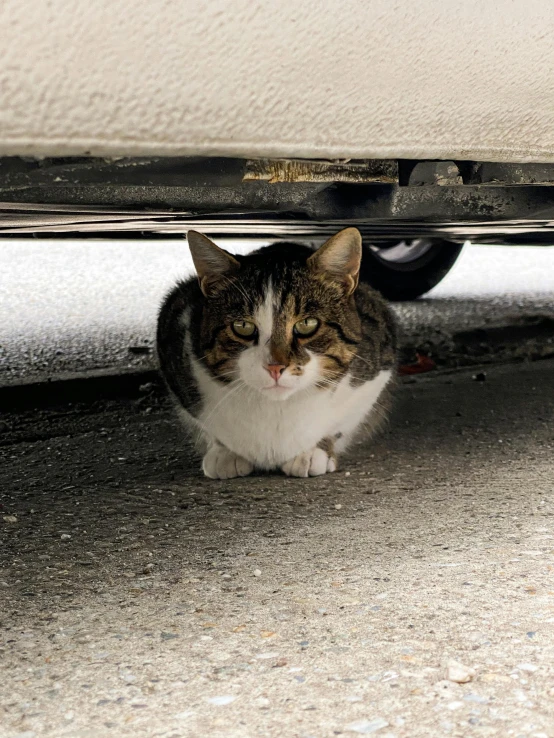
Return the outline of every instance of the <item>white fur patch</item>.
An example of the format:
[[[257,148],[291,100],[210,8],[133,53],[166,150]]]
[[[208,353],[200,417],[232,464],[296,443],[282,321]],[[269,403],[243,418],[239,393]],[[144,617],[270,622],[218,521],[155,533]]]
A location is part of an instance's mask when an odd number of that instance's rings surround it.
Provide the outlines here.
[[[321,439],[341,434],[335,448],[340,452],[346,448],[356,430],[373,408],[392,375],[390,370],[380,372],[376,378],[356,387],[351,386],[349,374],[345,376],[334,390],[319,390],[312,386],[295,392],[288,398],[275,403],[271,397],[239,380],[227,386],[215,381],[197,361],[193,361],[194,373],[205,401],[203,411],[198,420],[209,438],[216,439],[227,448],[262,469],[280,468],[286,463],[302,454],[311,453]],[[314,473],[321,465],[314,460]]]
[[[259,336],[259,344],[264,347],[270,340],[273,330],[275,307],[275,297],[272,285],[270,280],[267,286],[264,300],[255,311],[253,317],[258,328]]]

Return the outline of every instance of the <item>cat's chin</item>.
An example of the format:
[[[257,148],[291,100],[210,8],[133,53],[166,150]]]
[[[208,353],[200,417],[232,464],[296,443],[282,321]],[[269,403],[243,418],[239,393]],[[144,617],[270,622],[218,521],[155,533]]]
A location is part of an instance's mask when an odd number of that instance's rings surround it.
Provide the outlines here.
[[[279,386],[280,385],[273,385],[275,386],[260,389],[259,391],[262,396],[272,401],[283,401],[287,399],[293,395],[295,391],[295,388]]]

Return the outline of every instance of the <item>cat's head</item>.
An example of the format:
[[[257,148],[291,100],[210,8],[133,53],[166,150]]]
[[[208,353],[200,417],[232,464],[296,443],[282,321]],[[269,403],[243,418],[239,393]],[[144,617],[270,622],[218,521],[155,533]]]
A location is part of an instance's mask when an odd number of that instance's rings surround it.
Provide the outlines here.
[[[222,382],[243,384],[271,400],[284,400],[299,392],[334,387],[347,371],[361,337],[361,326],[353,295],[357,286],[361,257],[361,236],[356,228],[348,228],[335,235],[316,251],[297,244],[274,244],[246,256],[233,256],[217,246],[205,236],[193,231],[188,231],[188,240],[197,273],[203,301],[202,319],[195,343],[196,354],[213,377]]]

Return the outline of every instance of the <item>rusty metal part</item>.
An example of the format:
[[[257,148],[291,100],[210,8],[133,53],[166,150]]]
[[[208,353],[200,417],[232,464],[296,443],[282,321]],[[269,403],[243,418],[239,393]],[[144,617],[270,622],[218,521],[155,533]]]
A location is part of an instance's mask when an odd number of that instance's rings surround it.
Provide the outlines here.
[[[410,173],[408,184],[410,186],[421,186],[425,185],[448,186],[463,185],[463,180],[458,165],[452,161],[426,161],[417,163]]]
[[[472,172],[466,183],[471,184],[484,184],[497,185],[501,183],[508,186],[527,185],[554,185],[554,166],[550,164],[511,164],[488,162],[474,162],[472,166]]]
[[[398,163],[394,160],[349,160],[335,161],[284,159],[258,159],[247,160],[244,181],[265,181],[270,183],[329,182],[369,183],[375,182],[392,184],[398,182]]]

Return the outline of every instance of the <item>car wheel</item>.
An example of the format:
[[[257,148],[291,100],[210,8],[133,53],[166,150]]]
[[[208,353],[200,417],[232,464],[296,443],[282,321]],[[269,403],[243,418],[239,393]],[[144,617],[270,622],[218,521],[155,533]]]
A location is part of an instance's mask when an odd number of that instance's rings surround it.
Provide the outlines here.
[[[387,242],[377,242],[370,244],[364,244],[360,275],[360,279],[379,291],[388,299],[395,301],[412,300],[426,293],[439,283],[453,266],[464,245],[438,238],[418,238],[395,243]]]

